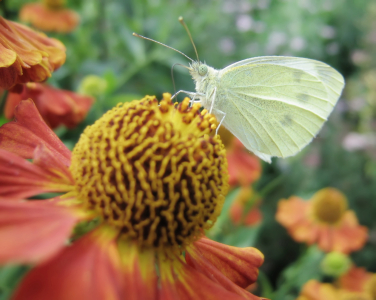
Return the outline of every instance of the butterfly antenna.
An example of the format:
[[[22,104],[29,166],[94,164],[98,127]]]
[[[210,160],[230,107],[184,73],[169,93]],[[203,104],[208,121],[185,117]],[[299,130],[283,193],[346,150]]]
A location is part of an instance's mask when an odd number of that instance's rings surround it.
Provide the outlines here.
[[[176,49],[162,43],[154,40],[153,39],[142,36],[136,33],[133,33],[133,37],[134,36],[147,40],[154,42],[168,48],[177,52],[181,54],[187,58],[191,61],[193,62],[195,61],[182,52]]]
[[[186,65],[183,65],[179,63],[176,63],[172,65],[171,70],[171,74],[173,85],[174,91],[174,95],[176,92],[175,81],[174,79],[173,70],[176,65],[181,66],[189,70],[190,70],[190,68],[185,66]]]
[[[182,16],[180,16],[178,20],[182,24],[186,31],[188,35],[193,46],[194,50],[196,54],[197,60],[199,63],[199,58],[197,50],[192,37],[190,32]]]

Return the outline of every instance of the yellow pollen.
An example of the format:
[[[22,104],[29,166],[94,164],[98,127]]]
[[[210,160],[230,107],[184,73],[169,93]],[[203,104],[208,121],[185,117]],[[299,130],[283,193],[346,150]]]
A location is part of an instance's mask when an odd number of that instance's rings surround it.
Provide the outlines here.
[[[340,221],[345,212],[347,208],[347,201],[345,195],[336,189],[332,188],[324,188],[315,193],[311,199],[312,203],[312,209],[314,217],[318,220],[322,222],[330,224],[334,224]]]
[[[148,96],[139,101],[121,104],[109,111],[93,125],[87,127],[73,151],[71,169],[75,182],[76,193],[86,209],[94,211],[107,223],[116,228],[122,236],[137,240],[139,246],[166,249],[177,249],[186,246],[201,235],[203,230],[211,227],[219,214],[228,188],[228,179],[226,153],[219,136],[211,136],[217,125],[216,119],[211,115],[199,111],[201,105],[195,104],[190,108],[188,98],[178,105],[172,103],[170,94],[165,93],[159,106],[155,97]]]
[[[43,5],[50,9],[59,9],[64,8],[66,4],[66,0],[42,0]]]

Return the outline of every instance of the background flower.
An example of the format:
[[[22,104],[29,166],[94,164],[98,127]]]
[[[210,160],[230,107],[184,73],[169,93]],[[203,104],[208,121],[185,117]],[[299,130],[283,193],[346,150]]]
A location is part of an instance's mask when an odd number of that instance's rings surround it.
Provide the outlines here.
[[[361,249],[364,245],[367,239],[367,228],[359,225],[355,214],[352,210],[347,210],[347,201],[345,196],[339,191],[333,188],[326,188],[315,193],[309,201],[305,201],[299,197],[293,196],[286,200],[279,201],[278,210],[276,216],[277,221],[287,228],[291,236],[298,242],[305,242],[310,245],[311,244],[317,243],[320,248],[327,252],[336,251],[347,253]]]
[[[24,4],[20,11],[19,17],[21,21],[31,23],[34,27],[44,31],[51,31],[63,33],[68,33],[72,31],[76,28],[79,23],[79,15],[75,11],[65,8],[65,1],[57,0],[43,0],[42,3],[36,3]]]

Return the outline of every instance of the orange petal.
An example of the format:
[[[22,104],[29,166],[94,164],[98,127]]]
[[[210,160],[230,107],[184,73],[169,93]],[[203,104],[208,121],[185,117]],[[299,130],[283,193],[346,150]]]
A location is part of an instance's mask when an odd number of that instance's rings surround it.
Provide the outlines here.
[[[69,300],[81,300],[85,299],[96,300],[121,300],[128,299],[124,290],[120,259],[113,233],[107,229],[101,228],[76,241],[72,246],[67,247],[56,256],[31,270],[21,283],[13,298],[15,300]]]
[[[202,238],[194,243],[188,252],[193,258],[194,258],[200,255],[217,268],[224,275],[240,287],[245,288],[256,281],[258,276],[258,268],[262,265],[264,258],[263,254],[258,250],[252,247],[240,248],[230,246],[219,243],[206,238]]]
[[[33,158],[35,149],[42,144],[46,146],[56,158],[59,161],[66,166],[70,165],[71,152],[60,140],[52,130],[44,123],[33,102],[29,99],[20,102],[15,111],[15,121],[4,124],[0,129],[0,148],[7,150],[28,159]]]
[[[69,170],[63,166],[59,169],[53,168],[60,163],[50,156],[47,149],[41,150],[42,147],[37,147],[36,152],[38,156],[36,160],[32,163],[10,152],[0,149],[0,196],[20,199],[48,192],[57,192],[68,191],[72,189],[73,183],[69,173],[62,173],[58,170]]]
[[[172,261],[168,259],[159,261],[159,267],[161,279],[161,283],[159,298],[157,299],[170,300],[195,300],[199,299],[212,300],[229,300],[227,299],[235,300],[248,299],[237,294],[230,292],[220,285],[211,280],[202,273],[190,266],[185,264],[177,259]]]
[[[0,252],[0,263],[28,263],[43,260],[54,254],[63,247],[71,233],[73,228],[81,217],[78,213],[63,207],[54,204],[47,201],[35,201],[21,202],[0,200],[0,239],[1,243]]]
[[[137,247],[136,243],[122,241],[119,245],[119,249],[123,265],[124,278],[125,288],[127,292],[126,300],[141,300],[145,299],[152,300],[157,300],[157,278],[155,268],[155,252],[145,249],[142,251]]]
[[[258,299],[260,298],[253,295],[246,290],[237,285],[228,278],[223,274],[212,264],[201,254],[199,250],[195,249],[195,246],[187,249],[185,257],[187,264],[193,267],[203,273],[209,278],[223,287],[227,290],[235,293],[241,296],[245,299]]]
[[[308,210],[310,203],[301,199],[300,197],[293,196],[286,200],[279,200],[278,205],[276,216],[276,220],[285,227],[289,228],[301,220],[306,218],[306,214]]]
[[[319,248],[324,251],[327,252],[336,251],[333,249],[334,243],[333,245],[334,229],[326,224],[316,224],[317,230],[317,236],[316,234],[317,239],[318,240],[313,242],[317,242]]]

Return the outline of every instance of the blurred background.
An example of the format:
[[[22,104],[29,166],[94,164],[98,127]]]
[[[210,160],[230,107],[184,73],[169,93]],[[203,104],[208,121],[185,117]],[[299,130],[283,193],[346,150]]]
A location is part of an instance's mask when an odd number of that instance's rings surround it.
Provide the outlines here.
[[[48,36],[59,39],[67,48],[67,61],[47,82],[53,86],[77,92],[83,88],[83,80],[89,75],[98,75],[103,82],[103,88],[98,91],[89,91],[96,99],[85,120],[72,130],[62,126],[54,130],[71,150],[83,129],[119,102],[139,99],[145,95],[155,95],[160,99],[163,92],[174,93],[170,68],[177,63],[188,65],[189,61],[178,53],[156,44],[131,36],[135,32],[174,47],[195,59],[195,54],[187,34],[178,21],[178,16],[183,16],[192,34],[201,60],[218,70],[234,62],[255,56],[270,55],[300,56],[326,62],[345,76],[346,86],[341,98],[317,138],[298,155],[285,159],[273,159],[272,164],[261,163],[260,174],[248,182],[247,199],[258,199],[242,206],[242,220],[236,221],[231,213],[233,205],[241,195],[244,184],[240,184],[241,179],[233,184],[220,219],[208,235],[218,241],[237,246],[255,246],[266,256],[257,285],[251,288],[255,294],[277,300],[296,299],[302,286],[310,279],[317,279],[323,282],[331,282],[335,279],[323,274],[320,265],[324,252],[293,240],[286,229],[275,220],[278,201],[294,195],[307,199],[323,187],[335,187],[344,193],[348,200],[348,207],[355,211],[360,224],[368,227],[368,240],[364,247],[349,256],[355,265],[366,268],[370,272],[376,272],[376,43],[376,2],[372,0],[353,1],[337,0],[220,0],[212,1],[184,0],[178,1],[156,0],[69,0],[65,5],[80,15],[80,24],[70,33],[46,32]],[[10,291],[21,275],[20,267],[5,267],[0,270],[0,300],[8,299]],[[174,69],[175,89],[193,91],[195,86],[186,69],[176,65]],[[20,8],[27,3],[36,1],[2,0],[1,13],[8,19],[18,21]],[[245,225],[244,216],[257,203],[258,210],[257,221]],[[9,121],[1,114],[0,124]]]

